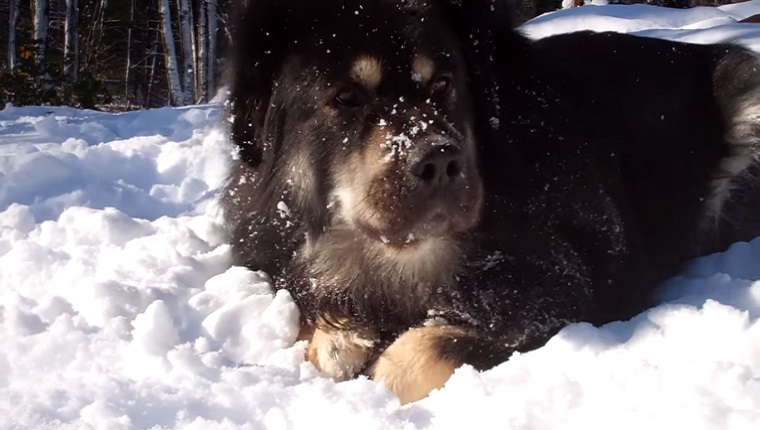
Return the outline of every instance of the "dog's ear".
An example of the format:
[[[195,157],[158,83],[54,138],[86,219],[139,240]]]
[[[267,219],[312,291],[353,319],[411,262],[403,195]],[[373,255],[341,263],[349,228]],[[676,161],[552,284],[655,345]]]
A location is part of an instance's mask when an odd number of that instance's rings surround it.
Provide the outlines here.
[[[458,39],[466,64],[469,90],[472,96],[475,125],[474,129],[483,165],[481,171],[490,187],[503,182],[504,168],[519,172],[525,165],[524,157],[514,145],[508,144],[509,138],[505,138],[505,132],[512,136],[522,136],[516,125],[509,122],[513,118],[521,117],[522,111],[529,112],[539,100],[533,92],[540,94],[541,85],[536,79],[530,44],[527,38],[523,37],[516,28],[518,20],[515,10],[515,0],[435,0],[440,16]],[[497,164],[484,160],[499,160]],[[532,123],[524,127],[536,128]],[[520,92],[523,87],[530,90]]]
[[[518,11],[515,0],[436,0],[436,5],[449,25],[463,41],[472,40],[480,36],[498,37],[498,35],[511,35],[512,31],[519,21],[517,17]]]
[[[231,123],[231,139],[238,149],[241,160],[254,167],[261,162],[263,154],[262,130],[272,91],[274,76],[282,60],[289,25],[286,12],[288,0],[248,0],[239,12],[233,29],[230,65],[227,76],[230,92],[228,103],[228,111]]]

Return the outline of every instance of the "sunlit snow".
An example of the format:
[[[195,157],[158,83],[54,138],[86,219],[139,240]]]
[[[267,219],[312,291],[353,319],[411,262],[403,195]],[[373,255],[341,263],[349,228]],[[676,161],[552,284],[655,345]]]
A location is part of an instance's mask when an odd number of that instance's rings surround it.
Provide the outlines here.
[[[229,249],[222,234],[217,197],[231,155],[220,127],[220,106],[208,105],[111,114],[60,107],[5,107],[0,117],[0,429],[422,429],[760,429],[760,239],[734,245],[728,252],[703,258],[666,286],[661,304],[630,320],[595,328],[586,324],[572,324],[536,351],[517,355],[491,371],[479,373],[464,365],[444,387],[421,402],[403,407],[384,387],[362,378],[337,384],[319,375],[303,358],[304,343],[296,343],[298,312],[287,292],[273,293],[268,275],[229,265]],[[547,14],[525,24],[525,32],[534,37],[581,29],[613,30],[701,43],[732,40],[760,51],[760,24],[736,24],[736,19],[760,12],[760,0],[716,9],[669,10],[647,6],[590,6]]]

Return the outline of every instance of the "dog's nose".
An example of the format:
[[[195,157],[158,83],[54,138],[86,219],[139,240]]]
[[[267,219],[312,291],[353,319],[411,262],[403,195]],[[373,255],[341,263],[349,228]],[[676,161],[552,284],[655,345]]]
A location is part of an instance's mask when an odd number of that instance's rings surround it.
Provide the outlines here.
[[[462,171],[463,159],[461,152],[456,146],[447,144],[432,147],[412,168],[412,174],[421,180],[425,185],[432,186],[445,186],[456,179]]]

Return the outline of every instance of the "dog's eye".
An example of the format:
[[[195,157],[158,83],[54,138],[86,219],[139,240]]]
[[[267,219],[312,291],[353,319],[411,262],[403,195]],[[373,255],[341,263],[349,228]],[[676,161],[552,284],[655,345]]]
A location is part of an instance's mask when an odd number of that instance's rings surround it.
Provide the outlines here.
[[[354,88],[346,87],[339,90],[334,99],[334,103],[340,106],[349,108],[356,107],[361,105],[363,101],[361,96]]]
[[[444,95],[448,93],[451,87],[451,77],[447,75],[440,75],[435,78],[430,85],[430,90],[433,95]]]

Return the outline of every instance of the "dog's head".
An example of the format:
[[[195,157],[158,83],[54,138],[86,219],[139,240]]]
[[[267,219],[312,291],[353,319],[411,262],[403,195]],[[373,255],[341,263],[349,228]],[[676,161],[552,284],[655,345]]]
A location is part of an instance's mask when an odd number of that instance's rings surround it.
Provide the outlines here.
[[[315,231],[338,227],[360,231],[363,236],[398,247],[471,229],[478,221],[483,191],[478,166],[471,105],[460,41],[434,1],[336,0],[305,1],[289,0],[250,0],[236,42],[231,90],[232,136],[243,162],[257,171],[257,180],[282,185],[283,190],[271,184],[274,202],[281,198]]]

